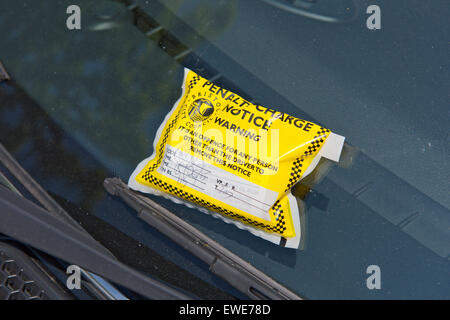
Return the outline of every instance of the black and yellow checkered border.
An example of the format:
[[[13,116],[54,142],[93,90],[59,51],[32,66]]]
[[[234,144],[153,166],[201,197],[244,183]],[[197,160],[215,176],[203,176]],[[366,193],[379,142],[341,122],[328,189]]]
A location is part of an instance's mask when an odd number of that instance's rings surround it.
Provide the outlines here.
[[[319,150],[322,145],[331,131],[323,127],[320,127],[313,139],[308,145],[303,155],[295,159],[292,166],[288,183],[285,192],[289,190],[292,186],[296,184],[302,176],[304,170],[303,163],[306,157],[312,155]]]
[[[148,171],[141,177],[147,182],[161,189],[165,192],[176,196],[182,199],[187,200],[201,206],[224,215],[230,218],[236,219],[253,226],[269,232],[277,233],[283,235],[286,229],[286,222],[280,201],[276,201],[274,205],[269,210],[275,218],[276,223],[275,226],[255,221],[230,210],[226,209],[193,195],[155,177]]]
[[[194,87],[198,82],[199,80],[200,82],[201,77],[199,75],[195,75],[195,77],[194,75],[190,81],[189,80],[188,88],[190,89],[194,88]]]

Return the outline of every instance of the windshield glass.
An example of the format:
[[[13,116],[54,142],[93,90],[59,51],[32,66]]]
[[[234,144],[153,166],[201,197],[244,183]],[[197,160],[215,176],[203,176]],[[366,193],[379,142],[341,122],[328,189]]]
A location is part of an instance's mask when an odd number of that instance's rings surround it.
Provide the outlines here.
[[[325,126],[342,135],[357,153],[350,167],[335,166],[306,198],[306,247],[302,250],[286,249],[270,243],[203,213],[155,196],[150,197],[287,287],[307,298],[441,298],[450,296],[449,273],[450,261],[449,166],[448,97],[448,5],[443,1],[435,1],[433,7],[418,1],[377,1],[383,12],[381,30],[367,30],[365,9],[372,3],[364,1],[342,1],[343,9],[339,5],[320,8],[313,17],[288,10],[278,4],[294,2],[253,0],[237,1],[92,1],[77,1],[82,13],[82,30],[69,31],[66,27],[68,1],[4,1],[0,8],[0,58],[11,76],[34,100],[43,112],[31,111],[20,105],[0,105],[1,140],[32,176],[50,192],[87,215],[92,215],[210,283],[225,288],[224,283],[217,283],[198,262],[137,218],[135,213],[117,199],[107,196],[102,183],[106,176],[120,176],[125,182],[139,162],[150,155],[157,128],[180,95],[184,66],[261,104]],[[372,265],[380,266],[382,281],[381,290],[369,290],[366,284],[367,268]],[[128,260],[148,259],[145,252],[124,243],[116,245],[136,256]],[[72,140],[64,139],[49,128],[46,121],[54,122]],[[335,16],[338,21],[332,22],[316,17]],[[8,85],[3,85],[3,92],[8,95]],[[300,6],[314,12],[314,7]]]

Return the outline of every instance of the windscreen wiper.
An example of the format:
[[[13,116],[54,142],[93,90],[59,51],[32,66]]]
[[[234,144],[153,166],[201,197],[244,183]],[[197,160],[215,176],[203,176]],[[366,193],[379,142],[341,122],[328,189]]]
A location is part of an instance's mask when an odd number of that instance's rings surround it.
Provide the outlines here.
[[[11,187],[11,183],[0,171],[0,234],[5,235],[67,262],[84,268],[95,274],[106,278],[150,299],[192,299],[193,297],[139,272],[118,261],[113,254],[98,242],[75,221],[20,165],[0,142],[0,164],[4,166],[43,207],[37,205],[31,201],[23,197],[17,189]]]
[[[41,203],[44,208],[52,215],[77,228],[84,231],[80,225],[51,197],[22,167],[6,149],[0,142],[0,163],[5,166],[33,197]]]
[[[6,72],[6,68],[3,65],[1,61],[0,62],[0,82],[8,80],[10,80],[10,77],[7,71]]]
[[[46,210],[49,214],[65,223],[70,225],[84,233],[92,240],[95,239],[87,233],[43,188],[38,184],[16,160],[0,142],[0,164],[4,166],[14,177]],[[96,241],[93,241],[93,244],[99,249],[109,255],[113,256],[111,252],[101,245]]]
[[[122,263],[106,252],[99,249],[95,241],[84,232],[73,226],[64,222],[52,215],[48,211],[1,185],[0,186],[0,233],[61,259],[67,262],[84,268],[95,274],[99,275],[150,299],[193,299],[193,297],[139,272]]]
[[[171,212],[150,199],[132,190],[122,181],[118,178],[107,178],[104,182],[104,187],[111,195],[118,196],[138,213],[138,217],[184,248],[189,252],[204,262],[208,264],[211,272],[229,283],[234,287],[249,297],[256,300],[274,299],[275,300],[290,300],[303,299],[268,276],[209,237]]]

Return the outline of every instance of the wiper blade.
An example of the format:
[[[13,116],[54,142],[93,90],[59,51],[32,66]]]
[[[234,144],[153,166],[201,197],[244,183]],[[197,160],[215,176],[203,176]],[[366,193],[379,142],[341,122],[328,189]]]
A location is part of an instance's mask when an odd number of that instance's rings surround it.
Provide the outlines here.
[[[84,232],[70,225],[51,215],[47,211],[3,186],[0,186],[0,233],[8,236],[70,263],[84,268],[95,274],[106,278],[135,292],[151,299],[191,299],[194,298],[178,290],[145,275],[125,265],[104,251],[99,249],[94,240]]]
[[[86,234],[86,236],[94,240],[62,207],[42,188],[20,164],[16,160],[0,142],[0,162],[17,180],[47,211],[49,214],[65,223],[70,225]],[[96,241],[92,244],[107,254],[113,256],[109,250]]]
[[[55,201],[20,165],[0,142],[0,163],[4,165],[34,198],[40,202],[45,209],[47,209],[50,214],[77,228],[84,231],[78,223]]]
[[[118,178],[107,178],[104,182],[104,187],[111,195],[118,196],[138,213],[138,217],[150,225],[181,246],[195,256],[209,265],[211,272],[223,279],[252,299],[259,300],[269,299],[280,300],[303,299],[268,276],[209,237],[171,212],[150,199],[139,194],[130,189],[125,183]]]
[[[0,82],[8,80],[10,80],[10,77],[7,71],[6,72],[6,68],[3,65],[1,61],[0,62]]]
[[[21,195],[21,194],[17,189],[8,179],[0,170],[0,184],[4,186],[18,194]]]

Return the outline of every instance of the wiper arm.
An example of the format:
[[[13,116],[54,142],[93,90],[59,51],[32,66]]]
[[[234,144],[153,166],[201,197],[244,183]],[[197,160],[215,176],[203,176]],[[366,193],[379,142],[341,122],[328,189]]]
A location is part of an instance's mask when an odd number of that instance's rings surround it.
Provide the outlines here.
[[[138,217],[152,226],[188,251],[195,256],[209,265],[211,272],[228,282],[234,287],[249,297],[256,300],[271,299],[278,300],[303,299],[274,280],[209,237],[171,212],[150,199],[139,194],[130,189],[127,185],[118,178],[107,178],[104,182],[105,189],[112,195],[118,196],[138,213]]]
[[[21,194],[13,184],[8,180],[4,174],[0,171],[0,185],[4,185],[7,188],[11,190],[20,195],[22,195]]]
[[[150,299],[189,299],[193,298],[163,283],[149,277],[125,265],[106,252],[99,249],[95,241],[84,232],[73,226],[64,222],[53,216],[47,211],[3,186],[0,186],[0,233],[8,236],[70,263],[85,268],[91,272],[110,280]]]
[[[3,166],[21,184],[23,188],[27,190],[47,211],[50,214],[64,222],[80,230],[93,240],[96,240],[86,231],[44,190],[12,156],[0,142],[0,183],[17,194],[23,197],[21,193],[9,180],[3,173],[1,166]],[[93,294],[100,298],[114,299],[120,295],[113,296],[106,291],[99,281],[96,280],[95,275],[92,274],[80,267],[80,271],[92,286],[99,294]],[[96,241],[92,244],[105,253],[114,257],[112,253],[98,242]],[[0,79],[2,66],[0,61]]]
[[[10,77],[8,73],[3,65],[1,61],[0,62],[0,82],[10,80]]]
[[[39,201],[48,212],[55,217],[83,231],[82,227],[53,199],[22,167],[6,149],[0,142],[0,163],[4,165],[34,198]]]

